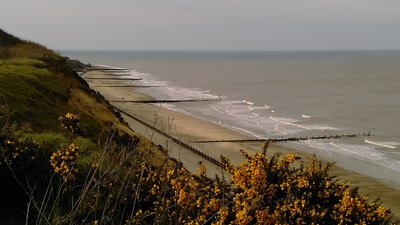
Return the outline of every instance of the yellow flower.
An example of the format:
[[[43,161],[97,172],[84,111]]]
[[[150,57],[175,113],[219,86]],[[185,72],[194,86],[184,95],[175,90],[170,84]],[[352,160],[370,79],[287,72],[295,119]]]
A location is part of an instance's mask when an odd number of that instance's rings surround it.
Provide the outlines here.
[[[59,149],[50,156],[50,164],[53,168],[55,172],[56,173],[60,174],[65,180],[70,180],[74,178],[74,175],[79,171],[76,169],[71,169],[74,167],[76,158],[77,150],[76,152],[77,147],[73,144],[71,144],[65,149],[66,148],[61,148]]]
[[[375,210],[375,214],[376,213],[378,217],[383,218],[385,218],[387,216],[388,210],[387,211],[384,207],[380,206]]]

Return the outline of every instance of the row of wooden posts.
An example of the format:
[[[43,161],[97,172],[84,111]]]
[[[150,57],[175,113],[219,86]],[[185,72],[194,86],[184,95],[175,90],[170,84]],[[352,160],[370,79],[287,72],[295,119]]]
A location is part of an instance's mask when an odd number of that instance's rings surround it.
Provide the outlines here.
[[[189,102],[193,102],[212,101],[216,101],[219,99],[215,98],[212,98],[208,99],[165,99],[147,100],[118,100],[110,101],[108,102],[125,103],[170,103]]]
[[[370,132],[366,133],[361,133],[355,134],[357,133],[347,134],[334,135],[314,136],[295,137],[283,138],[277,138],[257,139],[233,139],[215,140],[211,140],[193,141],[190,143],[207,143],[228,142],[242,142],[240,143],[247,142],[267,142],[265,141],[274,142],[292,142],[310,140],[332,139],[337,139],[341,138],[350,137],[371,136]]]
[[[192,146],[185,142],[175,137],[156,127],[150,124],[127,112],[114,107],[119,112],[124,114],[130,118],[150,128],[160,134],[164,136],[178,144],[196,154],[214,164],[219,167],[223,168],[224,166],[222,162],[197,148],[193,146]]]
[[[221,98],[203,98],[201,99],[163,99],[141,100],[124,100],[126,99],[109,101],[110,102],[123,103],[121,102],[132,103],[169,103],[190,102],[195,102],[210,101],[214,101],[221,100]],[[91,80],[128,80],[133,81],[142,80],[142,78],[124,78],[104,77],[87,77],[84,79]],[[144,86],[138,85],[102,85],[96,87],[138,87],[142,88],[149,87],[164,87],[166,86],[147,85],[142,85]],[[113,74],[106,74],[112,76],[117,76],[117,75]],[[98,70],[102,71],[103,70],[97,69],[91,69],[98,71]],[[106,69],[106,71],[111,70],[115,70],[113,69]],[[118,76],[125,76],[123,75],[119,75],[119,73]]]
[[[160,134],[166,137],[176,143],[205,159],[219,167],[223,168],[224,167],[221,161],[211,156],[197,148],[192,146],[185,142],[148,123],[129,113],[115,107],[113,108],[117,111],[124,114],[130,118],[150,128]],[[163,103],[184,102],[207,101],[213,101],[218,99],[192,99],[170,100],[165,99],[163,100],[148,100],[132,101],[128,100],[116,101],[109,101],[113,102],[140,103]],[[96,77],[86,78],[87,79],[92,79],[115,80],[141,80],[141,78],[118,78]],[[125,71],[121,69],[96,68],[92,68],[87,70],[90,71],[96,70],[97,71],[112,72]],[[118,85],[104,85],[98,87],[164,87],[162,86],[152,86]],[[114,76],[117,74],[109,74]]]

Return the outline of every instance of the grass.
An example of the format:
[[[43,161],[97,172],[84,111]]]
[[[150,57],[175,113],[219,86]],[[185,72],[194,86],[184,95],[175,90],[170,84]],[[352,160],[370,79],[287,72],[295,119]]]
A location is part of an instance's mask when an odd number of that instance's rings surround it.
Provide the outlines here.
[[[31,204],[42,204],[41,200],[51,201],[56,200],[60,193],[48,192],[47,188],[60,191],[64,188],[65,182],[54,174],[50,173],[49,160],[50,156],[56,152],[61,152],[73,142],[80,153],[75,166],[80,170],[79,179],[83,179],[87,176],[94,176],[92,165],[96,162],[102,162],[106,172],[104,178],[110,179],[108,175],[115,177],[123,176],[122,170],[118,169],[119,157],[126,157],[132,153],[139,154],[150,165],[159,165],[169,158],[148,140],[139,136],[127,126],[120,116],[113,111],[111,105],[100,95],[89,88],[88,84],[68,67],[64,58],[53,51],[34,43],[21,40],[0,30],[0,164],[0,223],[25,224],[24,215],[37,215],[36,212],[45,209],[42,213],[51,213],[46,215],[53,218],[54,222],[64,216],[68,216],[64,210],[64,200],[56,201],[50,206],[59,207],[56,211],[43,206]],[[59,116],[65,115],[66,111],[79,114],[82,119],[79,135],[68,133],[58,122]],[[73,192],[71,205],[75,203],[76,191],[85,186],[75,186],[68,183],[69,191]],[[28,220],[30,224],[43,224],[47,219],[41,221],[31,216]],[[98,209],[111,210],[111,206],[103,207],[99,202]],[[97,180],[94,187],[103,188],[102,183]],[[130,146],[123,151],[118,152],[123,146]],[[109,143],[101,148],[98,143]],[[149,153],[144,156],[140,152]],[[13,144],[7,144],[11,139]],[[94,190],[89,193],[99,193]],[[29,210],[37,211],[31,214]],[[112,210],[117,206],[113,205]],[[12,125],[6,121],[11,121]]]
[[[129,130],[126,126],[121,124],[121,122],[111,110],[111,106],[100,96],[89,88],[85,81],[72,71],[66,64],[66,59],[43,46],[30,42],[21,40],[0,30],[0,103],[5,104],[13,111],[12,119],[17,122],[29,122],[36,131],[61,131],[57,120],[58,116],[66,112],[80,113],[85,120],[82,125],[82,130],[86,131],[88,136],[97,137],[99,132],[106,127],[106,121],[112,121],[112,124],[120,129]]]
[[[18,58],[0,60],[0,95],[10,108],[15,111],[13,119],[21,121],[30,121],[34,127],[40,128],[53,127],[58,126],[54,121],[49,121],[48,117],[57,118],[61,108],[63,107],[63,103],[68,99],[68,88],[59,75],[50,72],[46,67],[46,63],[42,61],[34,59]]]
[[[88,84],[67,66],[65,58],[41,45],[19,39],[0,30],[0,105],[5,105],[12,111],[10,119],[16,123],[21,124],[28,122],[35,133],[52,136],[65,135],[65,131],[57,121],[58,117],[68,112],[80,114],[82,121],[81,126],[82,136],[89,139],[93,142],[104,141],[109,133],[115,133],[114,138],[121,136],[127,136],[140,139],[141,149],[150,149],[151,155],[147,160],[156,165],[162,163],[166,156],[163,152],[158,149],[149,141],[144,138],[139,138],[137,134],[129,128],[119,115],[114,112],[112,106],[100,95],[89,88]],[[126,138],[118,138],[120,143],[124,142]]]
[[[98,149],[96,148],[98,147],[91,139],[82,137],[77,137],[72,140],[68,139],[64,134],[57,132],[43,132],[41,133],[25,133],[23,137],[23,139],[30,139],[38,143],[39,147],[46,147],[54,150],[62,147],[67,145],[71,142],[73,142],[79,148],[80,152],[87,152],[94,149]]]

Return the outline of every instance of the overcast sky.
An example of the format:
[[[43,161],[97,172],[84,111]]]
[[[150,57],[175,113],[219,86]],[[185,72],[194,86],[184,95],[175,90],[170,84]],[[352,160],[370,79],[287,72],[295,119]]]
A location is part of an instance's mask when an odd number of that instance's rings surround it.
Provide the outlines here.
[[[61,50],[75,49],[90,50],[347,50],[370,49],[400,49],[400,0],[0,0],[0,28],[20,37],[38,42],[51,48]]]

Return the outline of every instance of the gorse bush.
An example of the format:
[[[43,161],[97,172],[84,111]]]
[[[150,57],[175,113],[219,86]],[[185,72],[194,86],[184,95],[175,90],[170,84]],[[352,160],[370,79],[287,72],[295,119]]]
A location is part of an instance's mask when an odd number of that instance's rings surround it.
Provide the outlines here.
[[[350,188],[348,183],[340,182],[328,175],[329,165],[324,166],[314,158],[306,165],[292,166],[301,159],[291,154],[280,156],[276,155],[269,158],[263,153],[259,153],[253,156],[243,153],[248,159],[235,168],[225,157],[226,170],[230,175],[230,182],[218,179],[210,179],[204,176],[204,172],[200,172],[200,176],[191,175],[181,169],[168,171],[164,176],[154,175],[160,182],[151,188],[147,197],[155,193],[162,196],[154,199],[153,206],[146,210],[140,210],[135,214],[132,224],[140,223],[157,224],[295,224],[390,224],[391,212],[376,201],[369,202],[367,196],[363,196],[358,193],[356,188]],[[204,167],[200,164],[200,171],[204,171]]]
[[[166,163],[160,167],[155,167],[144,160],[145,151],[139,151],[137,142],[134,138],[130,144],[122,145],[115,142],[112,135],[99,148],[87,149],[82,153],[75,141],[78,135],[74,131],[78,129],[78,123],[70,124],[72,134],[66,137],[69,142],[56,150],[53,143],[50,148],[24,137],[23,133],[7,122],[2,122],[3,127],[0,136],[0,174],[8,184],[2,186],[3,192],[18,197],[19,203],[12,209],[18,212],[7,210],[12,215],[24,215],[27,224],[390,224],[392,213],[377,201],[369,201],[367,196],[359,194],[357,188],[351,188],[349,184],[329,175],[330,164],[324,165],[314,157],[307,163],[302,162],[300,158],[292,154],[267,156],[267,144],[261,153],[250,155],[242,151],[247,160],[236,166],[232,165],[227,158],[222,157],[228,179],[216,177],[212,179],[206,176],[206,169],[203,163],[199,164],[198,174],[191,174],[178,163],[174,165]],[[64,114],[63,125],[78,118],[75,114]],[[1,207],[6,208],[16,198],[4,196]],[[0,116],[2,121],[6,121],[7,116]]]
[[[4,107],[0,107],[4,110],[0,110],[0,123],[2,126],[0,129],[0,193],[1,197],[0,206],[0,222],[3,222],[3,219],[8,217],[23,218],[23,211],[26,207],[29,200],[28,194],[33,188],[37,194],[35,197],[43,194],[51,176],[48,160],[50,156],[50,150],[45,147],[40,147],[38,143],[31,139],[23,137],[24,130],[20,127],[18,127],[8,121],[10,111]]]
[[[50,158],[50,162],[51,166],[54,170],[54,172],[61,175],[66,181],[74,179],[75,175],[78,171],[77,167],[76,169],[75,167],[78,148],[72,143],[68,147],[59,149],[55,152],[54,152]]]
[[[80,116],[76,114],[68,113],[67,112],[64,116],[60,116],[59,119],[58,119],[62,127],[66,130],[68,130],[72,132],[72,133],[76,133],[79,131],[80,121]]]
[[[235,216],[232,221],[238,224],[247,224],[256,222],[260,224],[387,224],[390,220],[390,210],[384,208],[377,202],[369,203],[367,196],[361,196],[356,189],[351,189],[348,183],[339,182],[328,174],[330,165],[323,166],[314,156],[306,166],[302,163],[298,166],[292,166],[301,159],[292,154],[267,158],[264,152],[251,156],[243,152],[247,160],[235,168],[225,159],[226,170],[230,173],[233,186],[232,207]]]

